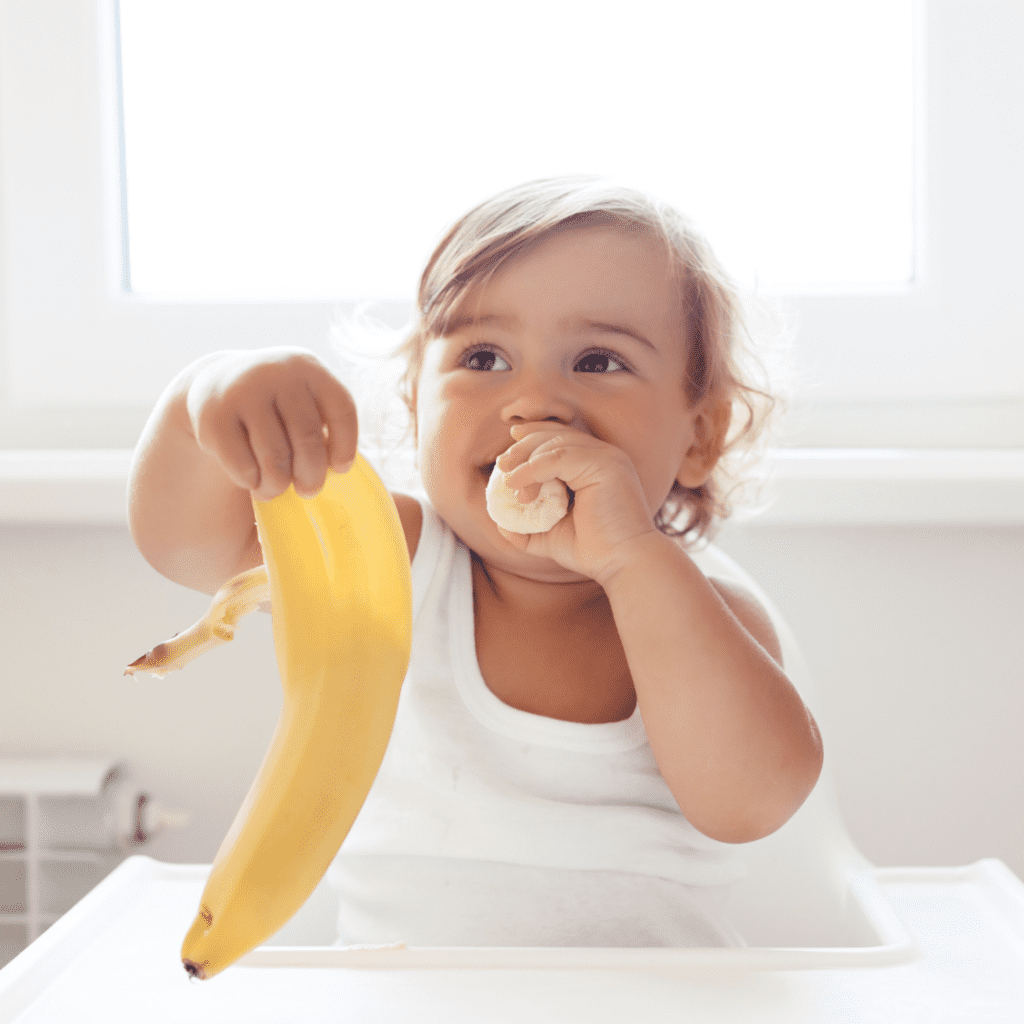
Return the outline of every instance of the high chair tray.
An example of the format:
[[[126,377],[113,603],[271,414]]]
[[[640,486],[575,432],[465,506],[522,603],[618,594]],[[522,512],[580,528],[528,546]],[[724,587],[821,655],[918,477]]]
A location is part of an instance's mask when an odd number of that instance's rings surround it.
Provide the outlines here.
[[[358,951],[332,947],[262,947],[208,982],[190,981],[179,961],[180,944],[197,908],[209,865],[169,865],[138,855],[127,860],[0,972],[0,1024],[70,1021],[280,1024],[285,1021],[440,1022],[447,1024],[643,1021],[658,1024],[685,1020],[769,1024],[840,1022],[973,1022],[1019,1024],[1024,1018],[1024,886],[1000,860],[984,860],[962,868],[870,869],[850,877],[850,897],[870,924],[875,944],[846,948],[772,949],[608,949],[420,948]]]

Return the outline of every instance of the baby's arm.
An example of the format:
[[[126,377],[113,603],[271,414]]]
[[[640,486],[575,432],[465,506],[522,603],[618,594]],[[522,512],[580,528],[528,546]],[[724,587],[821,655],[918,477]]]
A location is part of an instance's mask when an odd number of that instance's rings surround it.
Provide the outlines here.
[[[212,594],[228,579],[263,562],[249,492],[261,499],[275,497],[293,482],[300,494],[315,494],[322,486],[328,467],[341,471],[355,456],[358,429],[355,405],[348,391],[311,352],[282,348],[252,352],[232,351],[210,354],[189,365],[170,383],[149,418],[136,449],[129,477],[129,524],[134,541],[145,558],[163,575],[190,588]]]
[[[809,795],[820,773],[823,749],[815,721],[781,668],[778,642],[764,612],[750,599],[708,580],[680,546],[658,532],[639,539],[627,564],[604,584],[631,672],[643,721],[658,766],[687,819],[705,834],[725,842],[746,842],[768,835],[786,822]]]

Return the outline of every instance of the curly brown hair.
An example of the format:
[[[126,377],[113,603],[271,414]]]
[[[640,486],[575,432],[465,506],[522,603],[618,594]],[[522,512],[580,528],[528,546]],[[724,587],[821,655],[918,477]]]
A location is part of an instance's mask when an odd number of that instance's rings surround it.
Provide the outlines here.
[[[665,201],[598,176],[576,175],[538,179],[504,191],[475,207],[450,227],[434,250],[420,278],[414,325],[396,351],[406,366],[399,383],[401,398],[410,416],[410,429],[417,438],[417,388],[427,342],[443,334],[449,318],[467,289],[491,276],[498,268],[563,226],[611,223],[649,233],[664,245],[689,323],[693,340],[684,384],[692,407],[708,399],[729,403],[731,415],[718,462],[702,486],[688,489],[677,482],[655,518],[657,529],[690,545],[708,539],[733,510],[732,494],[745,483],[736,469],[746,461],[783,398],[751,379],[764,376],[764,369],[751,347],[739,292],[694,224]]]

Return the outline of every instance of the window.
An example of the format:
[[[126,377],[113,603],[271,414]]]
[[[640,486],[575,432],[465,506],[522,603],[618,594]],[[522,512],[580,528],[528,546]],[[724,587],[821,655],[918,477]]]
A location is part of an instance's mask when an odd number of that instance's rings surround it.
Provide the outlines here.
[[[281,8],[232,0],[180,0],[175,5],[119,0],[131,287],[143,294],[209,299],[391,299],[405,302],[442,228],[477,199],[531,178],[579,170],[608,174],[660,193],[697,219],[737,276],[792,291],[908,285],[912,278],[914,42],[911,0],[867,0],[856,7],[805,0],[714,5],[635,0],[624,26],[619,5],[579,0],[520,0],[511,19],[505,7],[468,0],[396,0],[363,6],[306,0]]]
[[[338,302],[322,298],[281,302],[150,297],[125,291],[117,112],[116,24],[113,0],[38,0],[0,5],[0,208],[3,358],[0,362],[0,443],[5,447],[131,447],[157,395],[182,365],[215,348],[293,343],[327,354],[327,332]],[[1019,242],[1024,226],[1017,169],[1024,164],[1024,68],[1015,51],[1024,31],[1024,8],[1017,4],[963,5],[953,0],[922,0],[915,4],[914,277],[912,286],[806,291],[791,298],[800,320],[797,357],[813,385],[800,400],[790,443],[804,445],[943,447],[1024,447],[1024,347],[1019,342],[1024,293],[1019,286]],[[448,159],[445,108],[422,87],[408,99],[441,125],[432,159]],[[402,324],[408,306],[382,306],[381,317]],[[722,249],[722,231],[699,209],[693,211]],[[446,216],[455,216],[473,197],[460,193]],[[640,44],[659,34],[646,24],[635,36]],[[422,261],[423,250],[410,255],[408,269]],[[385,45],[382,75],[393,70]],[[867,64],[858,73],[870,80],[874,69]],[[442,227],[431,214],[429,233]],[[866,19],[873,8],[855,8]]]

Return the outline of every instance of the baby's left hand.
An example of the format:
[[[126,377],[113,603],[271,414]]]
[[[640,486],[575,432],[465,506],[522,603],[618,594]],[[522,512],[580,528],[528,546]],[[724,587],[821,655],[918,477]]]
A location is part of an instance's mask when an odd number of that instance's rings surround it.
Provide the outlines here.
[[[656,530],[639,477],[629,457],[622,450],[577,429],[547,422],[525,423],[512,428],[515,443],[498,460],[498,466],[506,475],[506,486],[522,492],[531,485],[559,479],[576,494],[570,512],[547,533],[517,534],[499,529],[503,537],[523,552],[552,559],[562,566],[600,582],[610,577],[624,562],[629,542]]]

